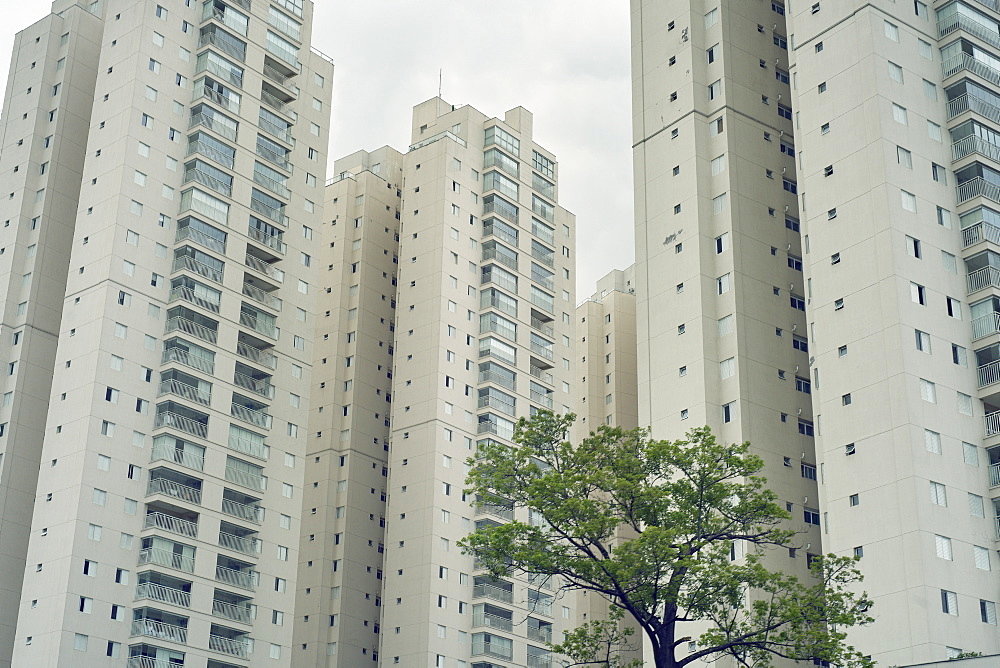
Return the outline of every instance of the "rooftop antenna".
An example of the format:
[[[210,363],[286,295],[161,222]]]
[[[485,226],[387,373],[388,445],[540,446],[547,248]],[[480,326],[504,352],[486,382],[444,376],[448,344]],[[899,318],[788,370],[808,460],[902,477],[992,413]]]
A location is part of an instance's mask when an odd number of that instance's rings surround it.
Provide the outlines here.
[[[439,82],[438,97],[441,98],[442,96],[442,92],[443,72],[443,68],[439,68]]]

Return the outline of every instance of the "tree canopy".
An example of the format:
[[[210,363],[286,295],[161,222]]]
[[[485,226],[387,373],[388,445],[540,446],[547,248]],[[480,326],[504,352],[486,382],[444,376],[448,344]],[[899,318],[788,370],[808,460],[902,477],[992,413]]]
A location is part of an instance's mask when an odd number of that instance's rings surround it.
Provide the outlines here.
[[[558,416],[547,411],[519,422],[512,447],[491,440],[481,444],[467,477],[468,490],[484,503],[528,509],[532,518],[480,527],[460,543],[497,577],[516,574],[557,575],[566,589],[596,592],[609,602],[612,609],[629,613],[653,646],[652,663],[658,668],[679,668],[698,660],[731,656],[741,666],[764,667],[777,657],[799,660],[821,659],[845,668],[871,667],[871,661],[845,642],[847,627],[870,623],[868,596],[856,588],[861,579],[855,559],[830,555],[812,559],[810,578],[801,579],[766,565],[766,552],[795,546],[795,532],[788,528],[789,515],[760,474],[764,461],[749,452],[749,444],[720,444],[707,427],[692,429],[682,441],[652,440],[648,429],[627,430],[604,426],[576,445],[565,440],[575,415]],[[608,621],[590,621],[550,648],[571,658],[576,665],[621,666],[612,647],[627,640],[614,614]],[[745,557],[732,559],[735,544],[745,547]]]

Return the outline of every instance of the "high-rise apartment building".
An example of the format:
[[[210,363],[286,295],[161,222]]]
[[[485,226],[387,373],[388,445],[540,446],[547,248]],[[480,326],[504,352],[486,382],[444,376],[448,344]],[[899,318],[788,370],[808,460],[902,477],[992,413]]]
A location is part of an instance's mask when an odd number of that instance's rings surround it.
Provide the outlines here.
[[[308,451],[296,642],[306,645],[306,665],[354,666],[373,659],[386,664],[480,668],[514,665],[547,666],[553,661],[544,643],[576,624],[576,598],[550,579],[514,577],[493,581],[457,543],[482,523],[506,522],[515,516],[511,507],[478,503],[463,492],[468,459],[484,439],[511,442],[516,420],[543,408],[567,412],[572,404],[575,218],[557,204],[557,159],[533,140],[531,113],[516,107],[499,119],[435,98],[414,107],[411,147],[405,155],[388,148],[354,154],[336,162],[336,175],[328,186],[322,283]]]
[[[787,526],[800,532],[795,549],[767,552],[767,565],[806,577],[809,555],[820,553],[820,521],[805,310],[806,290],[803,276],[785,16],[772,11],[771,3],[730,0],[703,3],[633,0],[633,128],[636,222],[636,264],[639,424],[652,427],[653,438],[678,439],[690,428],[709,425],[720,440],[749,443],[765,465],[763,473],[792,516]],[[746,546],[737,543],[733,557],[742,558]]]
[[[292,632],[308,405],[318,255],[312,235],[321,228],[332,63],[309,48],[313,5],[292,0],[160,0],[160,4],[105,0],[83,5],[56,0],[52,15],[19,34],[4,112],[3,172],[24,174],[6,205],[7,307],[0,336],[10,357],[2,420],[23,431],[17,443],[3,442],[4,559],[25,560],[25,547],[15,539],[31,519],[19,606],[0,605],[6,624],[18,613],[12,665],[106,665],[109,659],[130,667],[292,665]],[[37,462],[42,462],[36,490],[27,489]],[[34,437],[48,401],[43,440]],[[34,495],[34,511],[22,499]]]
[[[766,462],[764,474],[791,511],[805,551],[858,555],[876,622],[850,631],[850,642],[883,664],[941,661],[964,652],[998,652],[996,603],[1000,598],[997,551],[1000,477],[997,323],[996,243],[1000,206],[997,96],[1000,91],[1000,6],[989,0],[929,4],[922,2],[711,2],[693,12],[686,2],[633,2],[640,416],[660,438],[680,432],[686,418],[711,425],[726,441],[749,440]],[[802,554],[771,555],[771,564],[801,574]],[[706,398],[702,409],[690,397]]]
[[[852,631],[850,639],[884,665],[945,660],[963,651],[996,654],[1000,649],[996,609],[1000,596],[998,544],[1000,521],[999,377],[998,224],[1000,217],[1000,111],[1000,6],[989,0],[931,3],[878,1],[772,4],[772,12],[787,12],[794,65],[791,70],[806,250],[805,261],[818,461],[822,469],[821,504],[826,522],[823,537],[827,551],[860,555],[865,589],[874,597],[876,624]]]

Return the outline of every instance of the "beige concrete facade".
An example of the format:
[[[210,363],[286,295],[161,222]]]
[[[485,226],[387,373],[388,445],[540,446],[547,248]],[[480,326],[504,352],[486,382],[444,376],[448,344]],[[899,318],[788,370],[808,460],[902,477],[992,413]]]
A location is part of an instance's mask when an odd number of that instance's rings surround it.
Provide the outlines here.
[[[44,29],[50,43],[29,43],[15,52],[14,72],[39,66],[47,72],[41,96],[63,86],[51,126],[55,146],[79,144],[64,178],[37,195],[36,212],[65,198],[72,215],[53,239],[49,289],[62,292],[48,326],[59,333],[40,462],[12,665],[210,666],[292,665],[292,624],[306,440],[318,250],[314,238],[321,227],[332,64],[309,48],[312,4],[289,0],[138,3],[108,0],[87,5],[94,17],[69,19],[81,11],[68,2],[55,3],[66,28],[51,17],[22,34]],[[60,59],[68,46],[89,57],[74,69]],[[9,94],[5,112],[9,127],[17,96]],[[58,285],[58,265],[70,275]]]
[[[1000,597],[997,551],[1000,485],[997,416],[996,242],[1000,207],[996,101],[1000,82],[1000,13],[995,2],[883,2],[793,3],[787,10],[793,59],[792,82],[806,251],[805,270],[811,289],[808,309],[821,485],[825,549],[842,554],[863,553],[864,588],[874,597],[876,624],[851,633],[852,640],[884,665],[943,661],[963,651],[995,654],[1000,648],[995,609]]]
[[[772,11],[770,2],[725,1],[708,3],[632,0],[634,174],[636,182],[636,264],[639,424],[651,426],[654,438],[679,439],[689,428],[708,424],[719,439],[731,442],[749,441],[765,463],[763,474],[791,513],[788,526],[798,531],[795,550],[772,550],[766,555],[769,565],[806,577],[808,557],[821,551],[806,322],[793,134],[784,16]],[[737,545],[735,557],[740,559],[746,546]]]

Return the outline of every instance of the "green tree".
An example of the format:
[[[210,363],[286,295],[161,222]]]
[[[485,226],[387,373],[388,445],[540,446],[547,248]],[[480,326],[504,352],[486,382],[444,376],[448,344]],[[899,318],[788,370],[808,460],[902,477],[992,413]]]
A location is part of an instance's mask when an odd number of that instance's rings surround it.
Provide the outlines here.
[[[466,483],[481,502],[531,509],[546,521],[515,521],[475,530],[460,545],[476,555],[495,578],[511,574],[558,575],[566,588],[598,593],[615,608],[630,614],[651,643],[656,668],[679,668],[698,660],[731,656],[744,667],[767,667],[776,656],[799,660],[822,659],[846,668],[868,667],[873,663],[845,642],[845,628],[873,621],[867,612],[872,602],[854,586],[862,579],[853,559],[831,555],[812,559],[810,578],[803,582],[791,575],[766,568],[760,556],[770,549],[793,547],[795,534],[782,522],[790,517],[759,474],[764,462],[748,452],[749,444],[719,444],[707,427],[690,430],[683,441],[652,441],[647,430],[603,427],[575,446],[565,439],[574,415],[559,416],[547,411],[517,425],[514,448],[492,441],[481,444]],[[614,618],[575,629],[563,643],[549,646],[581,665],[619,666],[608,647],[625,639]],[[731,549],[736,540],[747,544],[747,557],[731,561]],[[696,624],[708,629],[695,638],[691,635]],[[616,539],[622,529],[632,536],[626,541]],[[696,651],[688,653],[688,642],[697,640]]]

